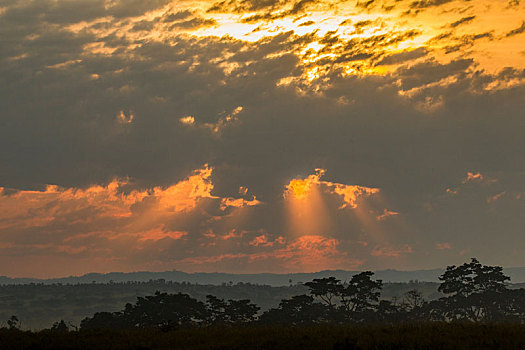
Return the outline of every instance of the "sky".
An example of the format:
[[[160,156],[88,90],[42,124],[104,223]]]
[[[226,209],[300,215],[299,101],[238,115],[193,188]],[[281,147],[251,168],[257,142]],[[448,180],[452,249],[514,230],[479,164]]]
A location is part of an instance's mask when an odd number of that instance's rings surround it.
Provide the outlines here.
[[[95,272],[180,270],[190,272],[309,272],[330,269],[361,270],[397,269],[410,270],[443,267],[477,258],[484,264],[525,267],[525,1],[515,0],[211,0],[0,0],[0,274],[15,277],[57,277]]]

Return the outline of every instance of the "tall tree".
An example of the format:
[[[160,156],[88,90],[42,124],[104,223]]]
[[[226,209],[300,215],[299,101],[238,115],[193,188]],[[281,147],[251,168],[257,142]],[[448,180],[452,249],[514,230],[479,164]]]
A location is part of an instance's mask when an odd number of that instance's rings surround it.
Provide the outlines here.
[[[290,299],[283,299],[280,303],[278,308],[271,309],[265,312],[261,317],[261,321],[265,323],[279,323],[297,325],[312,324],[326,321],[328,315],[326,306],[320,303],[315,301],[313,297],[308,295],[297,295],[299,296],[294,296]]]
[[[375,274],[370,271],[365,271],[353,276],[346,286],[341,291],[341,301],[347,311],[352,312],[363,312],[372,309],[378,303],[382,287],[382,280],[377,280],[375,281],[370,278]]]
[[[335,298],[339,296],[341,292],[342,288],[341,281],[333,277],[327,277],[329,278],[314,279],[310,282],[304,283],[310,290],[310,294],[318,298],[329,307],[334,307]]]
[[[471,262],[463,264],[459,266],[448,266],[444,274],[438,278],[443,281],[437,290],[449,295],[441,299],[441,303],[442,315],[445,320],[469,320],[477,322],[484,321],[493,321],[504,317],[506,312],[504,308],[504,295],[507,291],[506,281],[510,280],[509,276],[504,276],[502,267],[496,266],[487,266],[483,265],[476,259],[472,257]],[[437,302],[432,304],[438,306]]]

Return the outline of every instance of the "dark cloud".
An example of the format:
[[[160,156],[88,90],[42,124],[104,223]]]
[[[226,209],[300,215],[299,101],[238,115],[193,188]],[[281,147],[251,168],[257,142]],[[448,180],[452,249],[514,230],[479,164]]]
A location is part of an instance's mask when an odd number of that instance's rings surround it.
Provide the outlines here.
[[[425,56],[428,52],[426,48],[423,47],[412,50],[409,50],[394,54],[388,55],[382,58],[376,65],[389,65],[402,63],[407,61],[416,59]]]
[[[194,29],[203,27],[212,26],[216,24],[216,21],[212,19],[197,18],[193,18],[190,20],[178,22],[173,23],[170,27],[170,29],[179,28],[190,29]]]
[[[364,9],[368,9],[374,7],[376,0],[368,0],[366,1],[357,1],[356,6]]]
[[[402,88],[406,90],[436,82],[451,76],[458,74],[464,74],[474,63],[472,59],[463,59],[454,61],[447,64],[441,64],[431,60],[413,65],[414,66],[399,68],[398,74],[402,82]]]
[[[131,0],[117,0],[108,2],[103,0],[79,0],[75,1],[63,0],[58,1],[48,0],[43,0],[39,1],[14,1],[5,5],[8,8],[4,14],[5,19],[17,21],[17,23],[29,23],[33,20],[38,22],[43,21],[56,24],[66,24],[87,21],[106,16],[112,16],[119,19],[141,15],[146,12],[161,8],[170,2],[170,0],[155,0],[151,1]]]
[[[192,12],[188,10],[178,11],[180,12],[170,13],[165,13],[162,19],[163,22],[175,22],[187,19],[192,16]]]
[[[209,13],[218,12],[229,13],[233,12],[242,14],[245,13],[256,13],[243,19],[243,23],[254,23],[262,21],[270,21],[291,16],[297,16],[304,13],[310,6],[320,2],[320,0],[305,0],[289,1],[267,0],[262,1],[244,0],[225,0],[227,1],[217,2],[206,11]]]
[[[211,18],[203,18],[193,12],[188,10],[173,12],[169,11],[163,14],[160,18],[156,18],[152,20],[145,20],[138,22],[133,26],[132,30],[137,31],[150,31],[155,29],[160,30],[166,30],[170,31],[180,29],[194,30],[200,28],[212,26],[216,24],[215,20]]]
[[[320,0],[300,0],[296,2],[288,13],[289,14],[293,15],[298,14],[304,12],[307,8],[309,6],[320,2]]]
[[[422,9],[432,7],[440,6],[451,2],[455,0],[417,0],[419,1],[415,1],[410,4],[410,8],[415,9]]]
[[[212,5],[207,11],[210,12],[252,12],[266,9],[271,8],[285,4],[286,2],[279,0],[226,0],[224,1],[218,2]]]
[[[477,16],[466,16],[468,17],[464,17],[459,20],[454,22],[449,25],[451,28],[455,28],[461,25],[472,22],[476,17]]]
[[[307,21],[306,22],[302,22],[302,23],[298,25],[300,26],[309,26],[314,24],[316,22],[312,21]]]
[[[512,30],[506,34],[506,37],[509,37],[521,34],[525,32],[525,21],[523,21],[520,27],[516,28],[517,29]]]
[[[494,35],[493,30],[489,32],[482,33],[476,34],[467,34],[460,36],[453,36],[452,33],[447,33],[446,35],[432,39],[432,40],[436,41],[446,39],[448,40],[448,43],[452,43],[444,47],[446,54],[455,53],[455,52],[464,51],[474,46],[475,42],[479,40],[487,39],[491,41],[494,40]]]

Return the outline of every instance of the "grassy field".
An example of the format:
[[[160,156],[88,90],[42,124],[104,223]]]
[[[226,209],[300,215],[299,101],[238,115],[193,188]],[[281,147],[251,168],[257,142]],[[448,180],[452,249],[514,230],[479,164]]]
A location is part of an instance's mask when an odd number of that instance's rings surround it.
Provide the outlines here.
[[[2,349],[156,349],[332,349],[516,349],[525,349],[525,325],[509,324],[481,325],[467,324],[435,324],[368,325],[364,326],[320,325],[305,327],[253,326],[245,327],[214,327],[174,330],[166,332],[155,330],[105,331],[91,331],[60,333],[47,331],[35,332],[12,331],[4,329],[0,330],[0,343]]]

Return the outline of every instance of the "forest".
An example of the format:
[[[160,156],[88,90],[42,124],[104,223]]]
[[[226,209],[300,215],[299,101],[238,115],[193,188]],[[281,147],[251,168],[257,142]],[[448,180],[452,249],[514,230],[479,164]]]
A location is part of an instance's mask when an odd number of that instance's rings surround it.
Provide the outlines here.
[[[113,312],[121,309],[128,303],[134,303],[140,297],[152,295],[157,291],[172,294],[183,293],[202,301],[206,301],[206,295],[213,295],[222,299],[231,300],[249,299],[260,307],[262,312],[278,306],[281,300],[291,298],[296,295],[307,294],[309,289],[302,282],[279,287],[248,283],[223,283],[218,285],[177,282],[162,280],[152,280],[145,282],[96,283],[80,284],[31,284],[9,285],[0,286],[0,325],[12,315],[16,315],[20,320],[21,328],[27,330],[38,330],[51,327],[54,322],[63,319],[66,323],[78,326],[81,320],[98,312],[105,311]],[[434,300],[444,295],[438,291],[439,283],[413,281],[405,283],[383,283],[381,298],[388,300],[402,300],[406,292],[415,289],[422,293],[424,300]],[[519,285],[510,285],[512,289]]]
[[[258,338],[258,348],[296,348],[307,340],[311,344],[319,341],[318,348],[348,349],[367,348],[429,348],[449,348],[454,338],[464,348],[525,348],[525,288],[509,288],[509,277],[504,274],[501,267],[482,265],[476,258],[459,266],[449,266],[440,278],[437,288],[438,295],[430,298],[417,288],[418,283],[414,283],[399,297],[384,298],[382,281],[374,279],[374,272],[366,271],[354,275],[347,282],[331,277],[315,279],[302,285],[283,288],[278,305],[264,309],[249,298],[224,298],[219,295],[207,294],[203,300],[182,292],[172,293],[157,291],[151,295],[137,297],[134,303],[129,302],[118,310],[97,311],[92,316],[84,317],[78,325],[59,319],[48,329],[36,332],[21,330],[21,319],[15,315],[9,316],[0,332],[0,341],[5,344],[14,344],[12,348],[26,348],[31,345],[40,346],[44,340],[55,348],[67,343],[87,347],[109,335],[116,341],[116,348],[126,348],[130,345],[144,344],[145,348],[188,346],[182,339],[195,342],[190,348],[234,348],[241,343],[249,348],[255,345],[250,343]],[[158,288],[166,283],[158,280]],[[218,290],[230,286],[214,286]],[[246,284],[246,291],[254,287]],[[421,331],[429,335],[422,338]],[[449,332],[450,338],[442,338]]]

